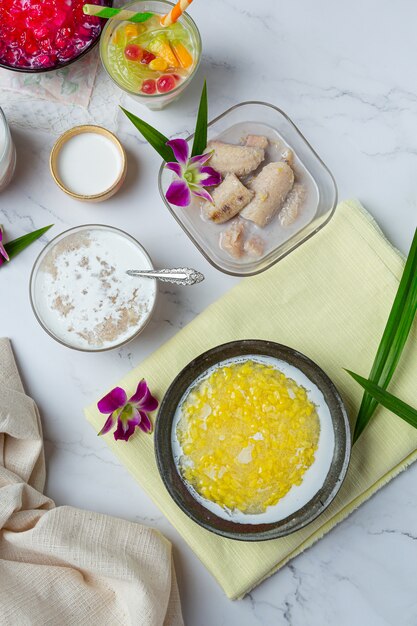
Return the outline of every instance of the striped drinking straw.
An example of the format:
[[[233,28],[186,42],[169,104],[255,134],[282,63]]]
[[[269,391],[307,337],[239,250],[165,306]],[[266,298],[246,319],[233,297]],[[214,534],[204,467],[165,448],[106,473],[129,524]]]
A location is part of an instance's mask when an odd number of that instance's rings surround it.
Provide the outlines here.
[[[96,16],[101,18],[122,20],[139,23],[145,21],[154,15],[153,13],[145,12],[138,12],[122,9],[118,9],[107,7],[103,7],[99,5],[85,4],[83,7],[83,12],[87,15]]]
[[[161,25],[166,27],[172,24],[177,21],[184,11],[186,10],[193,0],[179,0],[175,6],[171,10],[169,13],[162,17],[160,21]]]
[[[90,4],[85,4],[83,7],[83,12],[87,15],[100,17],[101,18],[122,20],[139,23],[143,22],[152,17],[153,13],[145,12],[136,12],[125,9],[119,9]],[[169,13],[161,17],[160,21],[161,25],[165,27],[169,26],[177,21],[193,0],[179,0]]]

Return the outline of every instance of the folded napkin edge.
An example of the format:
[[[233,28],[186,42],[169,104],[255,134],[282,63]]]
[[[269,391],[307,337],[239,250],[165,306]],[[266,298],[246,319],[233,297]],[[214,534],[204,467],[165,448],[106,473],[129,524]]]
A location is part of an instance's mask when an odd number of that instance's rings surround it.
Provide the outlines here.
[[[13,350],[11,340],[6,337],[0,337],[0,353],[2,357],[2,361],[0,371],[0,384],[3,384],[7,387],[15,391],[26,395],[17,365],[15,356]]]
[[[394,467],[389,470],[366,490],[350,501],[330,519],[304,541],[296,549],[257,580],[249,587],[244,583],[240,589],[229,589],[226,580],[220,581],[208,563],[203,561],[194,549],[194,554],[207,569],[216,582],[223,590],[228,598],[233,601],[242,599],[262,582],[267,579],[300,554],[311,547],[325,535],[346,519],[362,505],[393,479],[417,460],[417,450],[415,450]],[[161,511],[172,526],[176,529],[175,520],[171,520],[170,514],[165,512],[165,508],[157,498],[143,485],[139,483],[139,487]],[[95,431],[97,430],[94,421],[94,416],[87,407],[84,411],[87,420]],[[129,461],[123,460],[121,462],[137,484],[137,481]],[[180,508],[175,505],[179,512],[182,513]],[[275,539],[270,542],[280,541]]]
[[[232,600],[238,600],[242,599],[255,588],[264,581],[306,550],[310,548],[328,533],[345,520],[352,514],[363,504],[375,495],[394,478],[415,462],[417,461],[417,450],[411,453],[400,463],[389,471],[379,479],[370,487],[348,503],[334,517],[329,520],[312,535],[311,535],[294,551],[281,561],[272,569],[253,584],[251,588],[246,587],[241,591],[236,591],[233,595],[229,595],[225,588],[225,592],[228,598]]]

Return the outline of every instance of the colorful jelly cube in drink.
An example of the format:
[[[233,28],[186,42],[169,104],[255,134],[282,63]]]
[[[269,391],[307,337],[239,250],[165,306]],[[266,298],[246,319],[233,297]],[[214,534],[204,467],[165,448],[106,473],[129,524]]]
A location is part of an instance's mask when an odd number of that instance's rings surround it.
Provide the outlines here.
[[[105,64],[112,78],[125,89],[139,95],[156,95],[168,93],[178,86],[192,73],[197,61],[193,36],[185,25],[179,22],[165,28],[160,25],[160,15],[154,14],[151,18],[140,24],[123,22],[115,26],[107,45]]]
[[[83,13],[83,6],[87,0],[0,0],[0,63],[21,69],[48,69],[69,61],[78,56],[85,50],[99,37],[104,21],[94,16],[88,16]],[[110,0],[90,0],[91,3],[106,6],[110,5]]]

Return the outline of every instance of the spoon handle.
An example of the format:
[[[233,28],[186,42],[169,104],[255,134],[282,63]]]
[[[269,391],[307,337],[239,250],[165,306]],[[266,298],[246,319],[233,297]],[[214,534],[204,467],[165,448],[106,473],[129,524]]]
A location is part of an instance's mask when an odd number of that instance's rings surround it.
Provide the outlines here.
[[[175,268],[171,269],[149,270],[127,270],[127,274],[131,276],[145,277],[159,280],[162,282],[167,282],[179,285],[191,285],[202,282],[204,279],[204,275],[197,271],[191,268]]]

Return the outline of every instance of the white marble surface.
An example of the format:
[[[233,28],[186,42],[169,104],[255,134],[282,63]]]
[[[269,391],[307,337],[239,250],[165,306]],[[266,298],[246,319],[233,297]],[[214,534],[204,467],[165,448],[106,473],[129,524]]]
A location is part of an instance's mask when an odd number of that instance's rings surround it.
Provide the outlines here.
[[[0,216],[9,236],[15,236],[54,221],[53,235],[73,225],[95,222],[108,223],[129,231],[145,245],[157,265],[192,265],[206,273],[207,281],[191,290],[162,287],[156,316],[142,338],[118,351],[92,355],[69,351],[54,342],[40,328],[31,313],[28,296],[28,280],[32,262],[46,240],[36,243],[0,273],[0,333],[11,338],[28,391],[36,400],[42,412],[48,467],[47,493],[59,504],[69,504],[104,512],[158,527],[173,541],[186,626],[254,625],[337,626],[412,626],[417,624],[417,502],[415,494],[417,466],[402,474],[321,541],[239,602],[230,602],[191,551],[87,424],[81,409],[234,284],[235,280],[211,269],[167,213],[157,193],[155,182],[159,159],[140,140],[132,127],[122,119],[118,133],[129,153],[129,175],[121,192],[103,205],[78,204],[61,193],[49,176],[48,157],[54,136],[13,127],[19,162],[13,183],[0,196]],[[208,77],[211,118],[238,101],[257,98],[277,104],[290,115],[335,174],[341,198],[357,196],[372,213],[395,245],[406,253],[416,224],[417,188],[417,87],[415,70],[417,5],[411,0],[399,0],[394,3],[353,0],[346,3],[302,0],[292,3],[267,0],[256,3],[245,0],[196,0],[191,11],[200,26],[204,44],[204,57],[199,75],[183,99],[161,113],[140,112],[168,134],[191,131],[203,76]],[[0,101],[9,100],[14,96],[2,93]],[[125,102],[137,113],[141,107]]]

